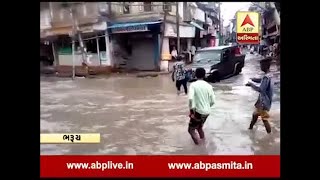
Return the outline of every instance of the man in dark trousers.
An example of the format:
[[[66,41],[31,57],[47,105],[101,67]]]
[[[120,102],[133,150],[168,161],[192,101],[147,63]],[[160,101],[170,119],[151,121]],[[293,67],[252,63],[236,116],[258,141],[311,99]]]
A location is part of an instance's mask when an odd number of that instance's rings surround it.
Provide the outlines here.
[[[190,115],[190,120],[189,124],[188,131],[195,144],[199,145],[199,141],[195,130],[197,130],[199,135],[200,139],[204,139],[205,137],[203,129],[203,126],[205,122],[211,111],[211,109],[215,102],[215,95],[212,86],[204,80],[205,76],[206,73],[204,68],[197,68],[195,72],[196,77],[197,81],[191,83],[188,96],[189,102]]]
[[[176,81],[177,94],[179,95],[180,93],[181,85],[183,85],[185,94],[186,96],[188,92],[187,83],[188,81],[184,62],[182,60],[181,56],[177,56],[176,58],[177,62],[174,64],[173,69],[174,69],[172,75],[172,80],[175,81]]]
[[[256,100],[255,106],[256,110],[254,112],[252,116],[252,119],[249,128],[252,131],[253,127],[257,121],[259,116],[260,116],[266,129],[267,133],[271,133],[271,127],[269,123],[269,111],[271,107],[272,102],[273,90],[273,84],[271,75],[269,72],[270,67],[272,59],[270,58],[266,58],[260,61],[260,67],[261,69],[265,74],[262,79],[253,78],[251,79],[253,82],[260,83],[260,86],[258,86],[253,83],[249,81],[246,85],[251,87],[258,92],[259,92],[259,96],[257,102]]]

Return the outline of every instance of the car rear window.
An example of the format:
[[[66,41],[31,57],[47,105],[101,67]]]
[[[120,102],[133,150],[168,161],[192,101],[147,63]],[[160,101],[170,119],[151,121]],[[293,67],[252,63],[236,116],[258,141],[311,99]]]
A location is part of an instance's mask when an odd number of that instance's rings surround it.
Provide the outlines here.
[[[209,51],[201,51],[197,52],[195,56],[194,57],[193,62],[195,63],[199,63],[204,64],[212,62],[220,62],[221,51],[219,50],[211,50]]]

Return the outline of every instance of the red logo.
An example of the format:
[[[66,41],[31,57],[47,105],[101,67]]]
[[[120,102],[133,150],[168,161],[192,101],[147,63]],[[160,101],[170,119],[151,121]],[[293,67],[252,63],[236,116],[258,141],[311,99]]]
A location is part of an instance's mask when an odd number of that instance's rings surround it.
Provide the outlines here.
[[[251,19],[248,14],[247,14],[243,22],[242,21],[241,27],[247,24],[249,24],[254,27],[255,27]]]

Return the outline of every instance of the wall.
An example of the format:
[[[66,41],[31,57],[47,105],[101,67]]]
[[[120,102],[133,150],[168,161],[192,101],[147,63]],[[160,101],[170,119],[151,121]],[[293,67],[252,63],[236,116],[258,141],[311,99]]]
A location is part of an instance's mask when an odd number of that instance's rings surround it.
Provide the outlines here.
[[[144,9],[144,3],[142,2],[132,2],[131,5],[136,5],[134,6],[130,6],[130,13],[128,14],[137,14],[145,12]],[[112,7],[112,13],[116,15],[122,15],[123,13],[122,7],[123,8],[122,4],[119,3],[121,2],[111,2],[113,3],[111,7]],[[163,12],[163,2],[152,2],[151,11],[154,12]],[[179,10],[180,17],[182,18],[183,16],[183,2],[179,2],[178,6]],[[170,14],[176,14],[176,7],[174,4],[171,8]],[[153,6],[153,5],[157,5],[158,6]]]
[[[132,2],[131,5],[136,5],[134,6],[130,6],[130,14],[136,14],[140,13],[145,12],[144,9],[144,3],[142,2]],[[116,15],[120,15],[123,14],[123,7],[120,3],[119,5],[120,2],[111,2],[113,3],[111,7],[112,7],[112,13]],[[163,7],[161,6],[151,6],[151,11],[154,12],[161,12],[163,11]],[[162,2],[152,2],[152,5],[161,5],[164,3]],[[138,5],[140,6],[135,6]]]
[[[41,10],[40,13],[40,27],[41,31],[43,29],[47,29],[51,28],[51,21],[50,10],[48,9],[44,9],[46,10]]]
[[[214,26],[209,26],[208,29],[208,34],[211,34],[211,36],[216,36],[217,34],[217,32]]]
[[[203,11],[198,8],[192,6],[188,6],[190,7],[191,17],[192,18],[193,18],[204,23],[205,21],[205,15],[204,11]]]
[[[116,2],[110,2],[112,3],[111,6],[111,13],[115,15],[123,14],[122,13],[122,9],[120,5],[114,4]]]
[[[184,19],[184,13],[183,2],[178,2],[179,4],[178,3],[179,14],[182,19]]]
[[[73,64],[73,56],[68,54],[65,55],[59,54],[59,65],[66,66],[72,66]],[[90,58],[90,62],[89,66],[100,66],[100,61],[97,54],[89,54],[93,56]],[[81,66],[82,64],[82,55],[80,54],[75,54],[75,63],[74,61],[75,66]]]
[[[129,7],[130,11],[130,14],[136,14],[144,11],[143,6],[143,2],[133,2],[128,4],[132,5],[134,6],[129,6],[130,8]],[[118,7],[119,11],[119,14],[123,14],[122,6],[120,6]],[[115,3],[121,3],[119,2],[112,2]],[[139,5],[141,6],[136,6]]]
[[[196,8],[194,16],[194,19],[198,20],[202,22],[205,22],[205,15],[204,11],[203,11],[198,8]]]
[[[159,6],[164,4],[162,3],[164,2],[153,2],[154,5],[160,5],[158,6],[153,6],[152,9],[154,12],[163,12],[163,6]]]
[[[86,24],[96,22],[99,15],[99,9],[100,3],[96,2],[88,2],[84,3],[74,4],[75,10],[76,8],[78,20],[80,25],[82,24]],[[72,26],[72,20],[70,14],[69,8],[62,8],[61,2],[50,2],[50,11],[52,19],[52,26],[57,27],[61,27]]]
[[[180,37],[183,38],[194,38],[195,36],[195,27],[193,26],[180,26],[179,29]],[[176,26],[175,24],[167,23],[166,22],[165,33],[165,37],[177,37],[176,30]]]

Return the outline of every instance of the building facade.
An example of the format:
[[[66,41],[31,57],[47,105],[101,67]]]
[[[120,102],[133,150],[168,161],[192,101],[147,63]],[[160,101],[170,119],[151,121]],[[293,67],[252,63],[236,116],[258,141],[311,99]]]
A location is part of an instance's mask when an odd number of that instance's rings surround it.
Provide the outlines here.
[[[261,45],[274,44],[272,43],[279,42],[280,40],[280,12],[278,8],[280,7],[279,4],[271,2],[255,2],[250,6],[248,10],[250,11],[254,11],[260,13],[260,25],[261,23],[260,31]],[[233,27],[232,28],[230,41],[234,43],[237,42],[236,39],[236,13],[234,17],[231,21],[229,25]]]
[[[82,65],[84,61],[83,53],[80,49],[80,43],[83,42],[86,52],[86,60],[91,68],[97,70],[106,71],[110,65],[110,59],[105,58],[108,51],[109,44],[105,37],[106,28],[106,21],[99,18],[101,13],[102,12],[107,11],[107,4],[102,2],[82,2],[78,3],[74,2],[44,2],[40,11],[40,39],[51,47],[55,63],[54,63],[58,72],[63,71],[71,72],[73,65],[78,73],[84,72]],[[75,23],[81,33],[82,41],[78,42],[78,38],[73,38],[75,35],[74,29]],[[73,39],[75,40],[75,45],[73,49],[72,42]]]
[[[89,66],[96,67],[108,67],[116,69],[133,70],[167,70],[168,61],[172,59],[170,53],[173,47],[177,47],[177,24],[176,11],[178,6],[179,16],[179,27],[180,47],[179,52],[186,50],[190,50],[192,45],[196,45],[194,39],[198,36],[200,39],[209,34],[215,34],[214,22],[205,11],[197,7],[196,3],[188,2],[169,2],[165,4],[162,2],[85,2],[78,3],[72,2],[67,3],[59,2],[50,2],[42,5],[40,12],[41,17],[40,22],[40,37],[45,43],[49,42],[52,50],[56,66],[81,66],[83,58],[79,48],[79,42],[76,40],[74,49],[72,49],[72,42],[74,19],[70,14],[70,9],[71,5],[75,9],[77,22],[88,56]],[[166,12],[166,21],[164,22],[165,10]],[[199,40],[197,46],[201,47]],[[209,45],[205,42],[203,46]]]

